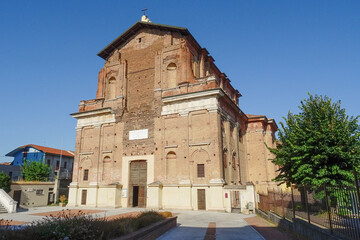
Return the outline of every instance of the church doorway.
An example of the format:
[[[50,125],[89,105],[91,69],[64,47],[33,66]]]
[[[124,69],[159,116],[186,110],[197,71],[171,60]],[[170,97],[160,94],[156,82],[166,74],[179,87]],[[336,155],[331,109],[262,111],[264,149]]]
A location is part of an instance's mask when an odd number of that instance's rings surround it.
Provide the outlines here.
[[[21,206],[20,205],[21,197],[21,190],[15,190],[13,196],[13,200],[17,202],[17,207]]]
[[[87,195],[87,190],[82,190],[81,203],[81,205],[86,205]]]
[[[129,206],[136,207],[146,207],[146,203],[147,171],[147,164],[145,160],[141,160],[137,161],[132,161],[130,164],[130,172],[129,187],[130,191],[129,202]]]
[[[230,192],[231,202],[231,212],[241,213],[241,208],[240,195],[240,191],[232,191]]]
[[[199,189],[197,190],[198,204],[198,210],[206,210],[206,204],[205,189]]]

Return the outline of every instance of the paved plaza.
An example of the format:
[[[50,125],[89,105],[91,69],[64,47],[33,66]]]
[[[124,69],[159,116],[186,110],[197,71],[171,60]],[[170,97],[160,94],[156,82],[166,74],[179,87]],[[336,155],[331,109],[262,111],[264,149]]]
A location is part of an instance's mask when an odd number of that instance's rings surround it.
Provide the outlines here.
[[[172,229],[160,237],[159,240],[168,240],[187,239],[198,240],[209,239],[230,240],[232,239],[262,240],[266,239],[245,221],[245,217],[251,217],[256,215],[247,215],[231,213],[208,212],[196,211],[180,211],[178,217],[178,227]]]
[[[159,238],[159,240],[195,239],[204,239],[208,240],[221,239],[227,240],[236,239],[252,240],[275,239],[295,239],[287,234],[279,231],[275,226],[260,218],[253,214],[247,215],[235,213],[212,212],[202,211],[184,211],[172,210],[170,211],[179,218],[177,220],[178,226],[170,230]],[[0,219],[8,220],[12,220],[12,225],[23,225],[35,221],[40,220],[45,217],[50,215],[55,216],[62,210],[70,209],[71,214],[75,214],[80,211],[86,214],[96,217],[105,217],[110,219],[120,215],[125,216],[135,214],[148,209],[140,208],[119,208],[115,209],[103,208],[84,208],[78,207],[66,208],[55,206],[49,207],[42,207],[23,209],[16,213],[8,214],[1,214]]]

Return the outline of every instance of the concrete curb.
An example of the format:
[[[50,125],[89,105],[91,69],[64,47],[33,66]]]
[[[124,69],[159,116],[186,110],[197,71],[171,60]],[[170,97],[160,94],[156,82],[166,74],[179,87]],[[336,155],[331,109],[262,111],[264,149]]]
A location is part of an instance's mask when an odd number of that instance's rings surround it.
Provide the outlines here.
[[[157,238],[169,230],[177,225],[177,217],[175,216],[176,217],[171,217],[143,228],[137,231],[122,237],[112,239],[115,240],[153,240]]]

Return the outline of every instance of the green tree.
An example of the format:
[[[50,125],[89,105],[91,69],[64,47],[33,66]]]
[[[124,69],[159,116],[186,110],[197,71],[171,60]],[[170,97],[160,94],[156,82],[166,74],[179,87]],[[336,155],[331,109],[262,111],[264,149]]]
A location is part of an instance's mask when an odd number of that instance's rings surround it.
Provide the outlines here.
[[[40,159],[41,160],[37,161],[26,160],[21,168],[25,181],[41,181],[43,182],[48,180],[49,175],[51,168]]]
[[[0,189],[3,189],[6,193],[10,192],[11,180],[10,176],[2,172],[0,172]]]
[[[273,163],[280,166],[278,175],[275,180],[290,185],[291,183],[295,184],[310,185],[314,189],[324,184],[335,186],[336,185],[350,186],[354,184],[354,179],[353,170],[359,171],[360,135],[358,121],[359,116],[355,117],[350,117],[345,113],[345,109],[341,108],[341,101],[335,103],[328,97],[309,94],[309,98],[302,101],[299,107],[301,113],[295,114],[289,112],[287,118],[284,118],[286,124],[280,123],[282,129],[279,129],[279,143],[276,149],[269,148],[271,152],[275,154],[275,159],[271,159]]]

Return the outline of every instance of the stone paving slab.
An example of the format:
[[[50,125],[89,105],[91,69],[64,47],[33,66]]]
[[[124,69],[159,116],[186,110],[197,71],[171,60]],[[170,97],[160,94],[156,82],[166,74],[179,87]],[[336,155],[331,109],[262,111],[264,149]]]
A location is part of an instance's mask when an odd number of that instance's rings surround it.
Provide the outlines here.
[[[210,212],[202,211],[176,211],[178,214],[178,226],[172,229],[160,237],[159,240],[199,239],[200,240],[207,239],[242,240],[263,240],[265,239],[244,220],[248,215],[233,213]],[[249,216],[255,216],[254,214]]]

